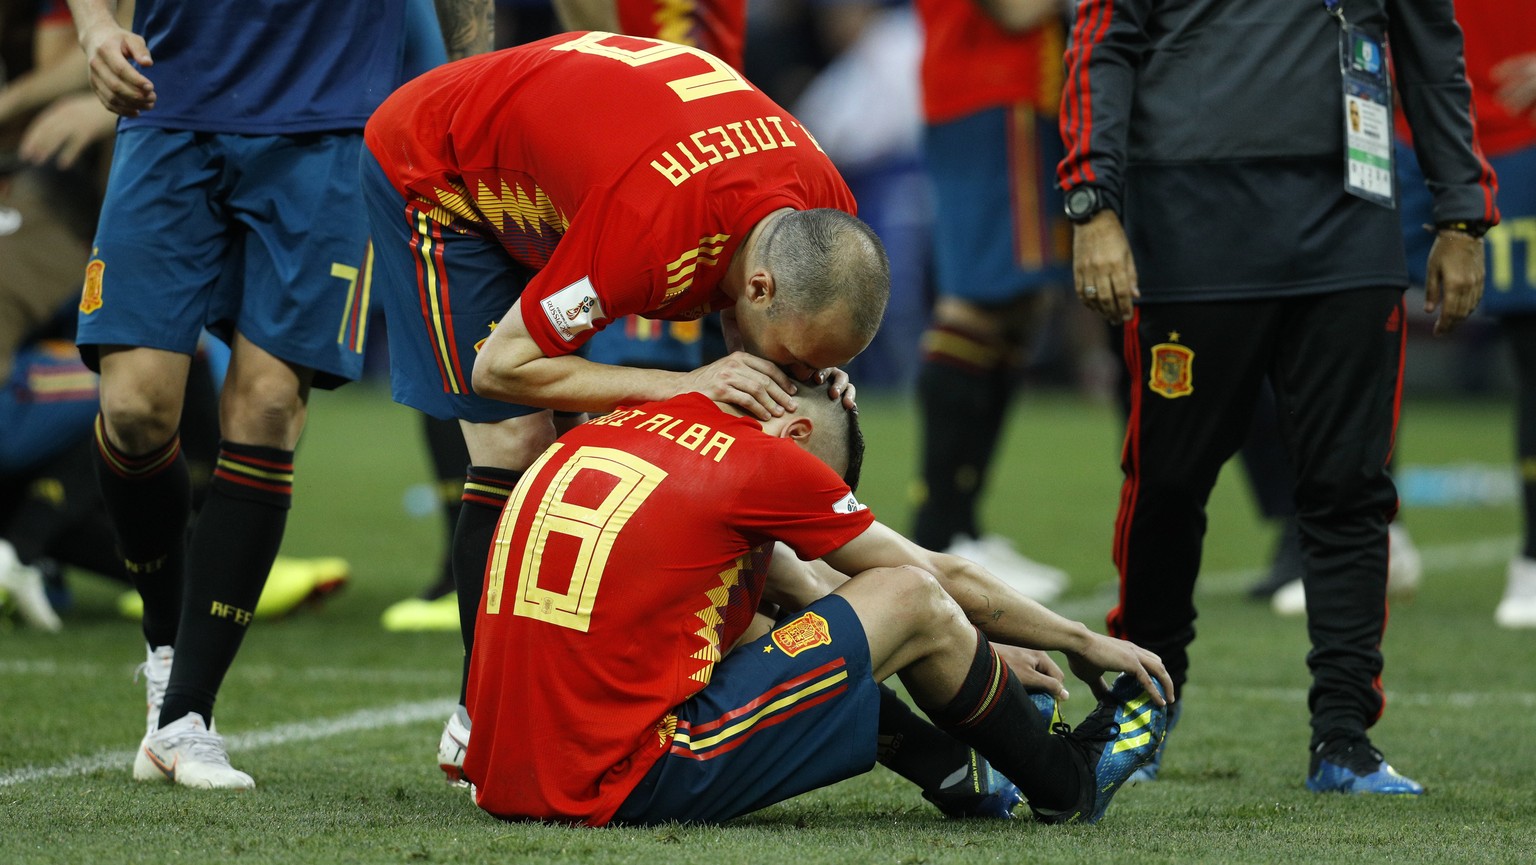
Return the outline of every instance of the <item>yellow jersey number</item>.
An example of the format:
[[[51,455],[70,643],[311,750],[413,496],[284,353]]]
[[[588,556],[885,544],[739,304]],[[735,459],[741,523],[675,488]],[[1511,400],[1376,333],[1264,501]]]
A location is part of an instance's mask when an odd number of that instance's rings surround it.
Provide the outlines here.
[[[1523,285],[1528,288],[1536,288],[1536,217],[1523,217],[1506,221],[1492,228],[1486,236],[1489,253],[1488,277],[1493,289],[1502,292],[1510,292],[1515,285],[1514,262],[1515,245],[1520,242],[1525,248],[1525,272],[1523,276]]]
[[[614,59],[634,68],[687,55],[696,58],[709,66],[710,71],[671,80],[667,82],[682,102],[686,102],[731,92],[751,90],[752,86],[744,77],[722,60],[695,47],[635,37],[624,37],[650,43],[650,47],[634,50],[605,44],[601,41],[616,35],[604,32],[591,32],[571,41],[552,47],[556,51],[572,51]]]
[[[616,539],[635,512],[667,476],[668,472],[634,455],[607,447],[581,446],[555,471],[533,512],[528,537],[523,546],[515,591],[509,602],[513,614],[584,632],[589,629],[592,610]],[[528,490],[541,477],[550,460],[568,446],[556,443],[528,470],[503,511],[494,536],[485,597],[487,615],[501,613],[513,526],[523,512]],[[565,500],[572,482],[584,471],[602,472],[616,482],[603,500],[590,507]],[[576,555],[568,560],[569,573],[550,573],[543,554],[552,537],[558,535],[577,541]],[[563,583],[564,589],[549,588]]]

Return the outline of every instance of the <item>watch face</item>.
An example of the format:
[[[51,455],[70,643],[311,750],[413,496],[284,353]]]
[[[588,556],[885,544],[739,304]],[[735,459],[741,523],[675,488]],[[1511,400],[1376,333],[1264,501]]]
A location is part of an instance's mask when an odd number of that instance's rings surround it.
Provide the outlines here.
[[[1065,202],[1065,208],[1069,218],[1078,219],[1084,219],[1092,215],[1098,208],[1098,201],[1099,197],[1095,189],[1091,187],[1078,187],[1069,193]]]

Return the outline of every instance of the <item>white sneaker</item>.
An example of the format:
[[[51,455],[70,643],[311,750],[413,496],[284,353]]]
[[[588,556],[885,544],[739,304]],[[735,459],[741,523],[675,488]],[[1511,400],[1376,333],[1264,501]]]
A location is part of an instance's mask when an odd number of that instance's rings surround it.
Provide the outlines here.
[[[1387,593],[1389,597],[1410,598],[1414,596],[1422,582],[1423,574],[1422,557],[1405,527],[1394,521],[1388,525],[1389,543],[1389,555]],[[1281,616],[1297,616],[1305,613],[1305,592],[1302,580],[1296,579],[1281,587],[1271,598],[1272,611]]]
[[[42,574],[37,569],[22,563],[17,556],[14,548],[8,541],[0,540],[0,593],[9,594],[21,618],[28,626],[50,632],[56,632],[62,629],[62,623],[49,602],[43,587]]]
[[[464,756],[469,743],[471,722],[464,706],[458,706],[448,720],[441,736],[438,749],[439,766],[445,774],[447,781],[454,786],[467,786],[468,782],[463,773]]]
[[[1393,522],[1388,524],[1389,540],[1388,595],[1395,597],[1413,597],[1419,588],[1423,577],[1423,567],[1422,558],[1407,529],[1399,523]]]
[[[950,546],[943,552],[975,562],[1026,596],[1045,604],[1057,598],[1069,580],[1065,571],[1033,560],[1019,553],[1008,539],[998,535],[988,535],[981,538],[971,538],[957,534]]]
[[[174,655],[174,648],[170,646],[163,646],[156,649],[146,645],[147,655],[146,661],[137,667],[134,674],[135,682],[142,675],[145,681],[147,709],[146,724],[146,735],[153,733],[157,728],[171,671]]]
[[[1503,628],[1536,628],[1536,559],[1517,557],[1509,564],[1506,590],[1495,612],[1495,622]]]
[[[255,786],[251,776],[232,767],[221,736],[209,730],[199,714],[189,713],[176,722],[147,734],[142,741],[134,764],[133,775],[136,780],[145,781],[159,780],[196,788],[219,789],[249,789]]]

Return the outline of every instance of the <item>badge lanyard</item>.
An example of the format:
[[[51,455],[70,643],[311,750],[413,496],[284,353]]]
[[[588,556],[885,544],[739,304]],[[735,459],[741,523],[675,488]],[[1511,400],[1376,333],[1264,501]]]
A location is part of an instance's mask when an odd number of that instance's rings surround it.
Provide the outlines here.
[[[1347,22],[1342,11],[1342,0],[1323,0],[1326,10],[1339,22],[1339,60],[1342,76],[1345,148],[1345,188],[1348,193],[1389,208],[1395,207],[1391,84],[1382,42]]]

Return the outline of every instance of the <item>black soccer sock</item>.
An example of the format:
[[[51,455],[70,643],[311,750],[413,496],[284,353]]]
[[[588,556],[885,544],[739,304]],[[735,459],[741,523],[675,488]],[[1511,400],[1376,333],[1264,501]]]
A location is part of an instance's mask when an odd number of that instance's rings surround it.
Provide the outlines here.
[[[282,539],[292,496],[293,451],[224,441],[222,445],[207,496],[191,539],[188,556],[188,580],[177,654],[161,715],[161,727],[195,711],[211,725],[216,695],[246,633]]]
[[[502,509],[521,475],[522,471],[472,465],[468,467],[462,495],[462,505],[453,542],[453,564],[464,650],[463,669],[459,704],[465,706],[476,615],[484,588],[484,577],[495,531]]]
[[[147,643],[153,647],[176,645],[181,609],[186,544],[185,535],[191,507],[191,492],[187,464],[181,453],[179,437],[143,455],[129,456],[110,442],[99,414],[95,426],[95,454],[97,482],[114,530],[123,566],[143,600],[142,630]]]
[[[1517,403],[1516,450],[1523,493],[1523,538],[1522,555],[1529,559],[1536,559],[1536,315],[1508,316],[1501,321],[1514,355],[1517,383]]]
[[[949,777],[969,766],[971,747],[939,729],[913,711],[895,691],[882,684],[879,721],[877,758],[880,763],[925,791],[938,791]]]
[[[1081,758],[1064,736],[1050,734],[1048,719],[1035,707],[1022,683],[1014,676],[980,633],[973,662],[956,696],[940,710],[925,709],[938,727],[975,748],[1000,772],[1014,783],[1034,808],[1061,811],[1077,805],[1085,779]]]
[[[1001,340],[990,339],[938,324],[923,335],[924,358],[917,383],[923,421],[922,466],[923,495],[917,509],[913,538],[919,545],[939,551],[950,546],[956,535],[977,536],[976,506],[992,462],[1012,390],[1006,346]]]
[[[470,461],[462,430],[457,420],[441,420],[422,413],[423,430],[436,480],[434,486],[444,520],[444,551],[437,580],[419,595],[423,600],[435,600],[457,590],[453,574],[453,547],[461,508],[466,466]]]

